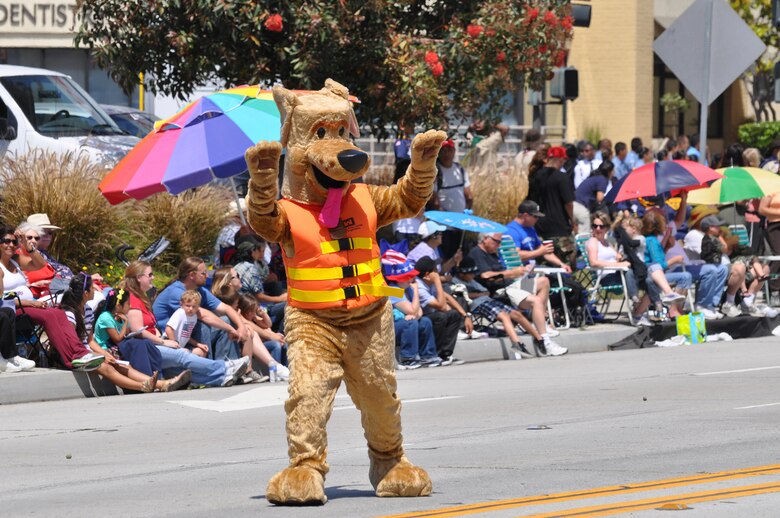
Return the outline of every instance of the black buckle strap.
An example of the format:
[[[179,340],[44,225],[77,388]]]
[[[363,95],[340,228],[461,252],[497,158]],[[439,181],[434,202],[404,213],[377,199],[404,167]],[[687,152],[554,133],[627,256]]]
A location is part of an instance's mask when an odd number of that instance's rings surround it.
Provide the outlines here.
[[[355,265],[346,265],[348,266],[343,266],[341,267],[342,271],[342,278],[347,278],[356,277],[357,275],[357,266]]]
[[[359,290],[358,286],[354,285],[353,286],[349,286],[344,288],[343,289],[345,295],[345,299],[356,298],[360,296]]]
[[[353,250],[354,248],[354,244],[351,238],[342,238],[337,240],[339,247],[339,251],[346,251]]]

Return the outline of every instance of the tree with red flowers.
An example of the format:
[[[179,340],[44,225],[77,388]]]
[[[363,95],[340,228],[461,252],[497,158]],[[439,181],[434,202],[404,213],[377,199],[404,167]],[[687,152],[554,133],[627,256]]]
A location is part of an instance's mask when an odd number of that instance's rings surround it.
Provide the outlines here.
[[[76,44],[90,48],[98,63],[129,92],[136,84],[139,72],[144,72],[146,85],[150,90],[185,98],[200,84],[214,80],[225,85],[283,82],[289,88],[318,89],[329,76],[343,83],[363,102],[357,107],[359,119],[381,135],[386,125],[407,121],[428,126],[445,126],[452,118],[497,120],[508,108],[508,94],[524,84],[538,87],[565,58],[565,44],[572,34],[569,1],[541,2],[534,0],[242,0],[147,0],[130,7],[128,0],[77,0],[84,21],[77,33]]]

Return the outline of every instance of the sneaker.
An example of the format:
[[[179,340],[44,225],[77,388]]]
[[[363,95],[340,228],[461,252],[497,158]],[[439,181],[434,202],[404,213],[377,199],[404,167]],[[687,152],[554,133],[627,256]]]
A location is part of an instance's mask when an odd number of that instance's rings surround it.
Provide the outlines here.
[[[548,356],[560,356],[564,355],[568,352],[567,348],[561,346],[554,341],[550,340],[545,344],[546,351]]]
[[[724,315],[728,317],[736,317],[741,315],[742,313],[741,309],[733,303],[726,302],[722,305],[721,310]]]
[[[685,300],[686,297],[678,293],[673,292],[665,294],[660,298],[662,302],[667,305],[671,305],[679,303]]]
[[[80,358],[75,359],[71,361],[73,368],[81,370],[88,371],[96,369],[105,361],[105,356],[92,353],[88,353]]]
[[[745,310],[751,306],[753,306],[755,302],[755,295],[751,294],[743,297],[741,304],[743,308]]]
[[[243,377],[243,384],[261,383],[269,381],[269,376],[261,374],[255,371],[251,371],[246,373]]]
[[[473,331],[470,335],[468,335],[470,339],[481,339],[488,338],[489,334],[486,332],[477,331]]]
[[[763,315],[770,318],[774,318],[778,315],[778,311],[771,307],[767,305],[762,303],[763,304],[756,304],[755,307],[761,311]]]
[[[35,362],[17,355],[9,360],[8,361],[19,367],[24,371],[32,370],[35,366]]]
[[[438,367],[442,365],[442,361],[439,357],[433,356],[435,357],[421,359],[419,364],[423,367],[428,368],[433,368]]]
[[[245,356],[237,360],[225,360],[226,367],[226,371],[222,386],[228,387],[231,386],[246,373],[250,360],[249,356]]]
[[[288,381],[290,376],[290,372],[289,368],[279,363],[276,364],[277,374],[277,381]]]
[[[709,308],[704,306],[697,306],[695,309],[696,312],[700,312],[704,316],[705,320],[717,320],[723,317],[723,315],[713,308]]]
[[[465,361],[461,359],[456,358],[452,356],[451,355],[448,359],[450,365],[461,365],[465,363]]]
[[[510,348],[515,355],[516,359],[527,358],[533,358],[535,355],[529,352],[523,343],[513,343]]]
[[[0,372],[6,372],[10,373],[21,372],[22,368],[11,361],[0,357]]]
[[[397,370],[412,370],[420,368],[422,366],[420,362],[414,359],[409,359],[405,360],[400,360],[397,365]]]
[[[556,337],[560,336],[560,332],[556,329],[549,327],[547,327],[547,332],[548,336],[552,337]]]
[[[464,340],[472,338],[470,336],[470,335],[462,331],[458,331],[457,338],[457,340]]]
[[[655,324],[648,319],[646,315],[642,315],[640,316],[634,316],[634,325],[637,327],[651,327],[655,325]]]
[[[534,339],[533,344],[535,351],[537,357],[543,357],[547,356],[547,350],[543,340],[535,340]]]

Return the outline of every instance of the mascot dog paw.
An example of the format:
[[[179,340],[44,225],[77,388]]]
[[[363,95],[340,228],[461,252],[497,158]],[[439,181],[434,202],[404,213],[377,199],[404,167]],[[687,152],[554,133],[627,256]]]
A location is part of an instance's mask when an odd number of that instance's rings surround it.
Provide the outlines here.
[[[399,400],[396,394],[394,329],[388,295],[399,295],[399,289],[387,286],[382,275],[376,229],[393,221],[417,215],[431,195],[436,173],[435,161],[446,134],[432,130],[417,136],[412,143],[411,162],[406,175],[393,187],[351,183],[369,169],[370,157],[350,142],[349,135],[357,136],[358,128],[346,87],[328,79],[322,91],[300,95],[278,86],[272,91],[282,118],[281,143],[261,142],[245,153],[251,176],[248,199],[249,221],[253,229],[266,240],[280,243],[288,280],[288,302],[285,325],[291,374],[286,405],[290,466],[273,477],[268,485],[267,500],[278,505],[325,504],[324,478],[328,471],[326,427],[337,391],[342,381],[361,415],[371,464],[369,478],[378,496],[424,496],[431,493],[431,481],[424,470],[411,464],[403,454]],[[286,148],[282,200],[278,200],[277,177],[282,147]]]

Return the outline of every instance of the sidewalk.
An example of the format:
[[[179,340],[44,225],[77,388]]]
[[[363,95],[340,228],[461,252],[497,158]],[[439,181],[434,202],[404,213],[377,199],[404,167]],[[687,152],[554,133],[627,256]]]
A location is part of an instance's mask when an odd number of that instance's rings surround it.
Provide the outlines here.
[[[30,372],[14,373],[0,373],[0,405],[123,394],[122,390],[103,380],[97,374],[78,371],[36,369]],[[637,328],[616,324],[601,324],[584,329],[574,329],[563,331],[554,341],[569,349],[569,354],[607,351],[609,345],[617,342],[635,332]],[[465,339],[458,342],[454,354],[458,358],[471,362],[506,360],[510,358],[509,353],[510,341],[506,338]],[[522,335],[522,339],[529,347],[531,343],[529,335]],[[541,360],[524,360],[525,361],[545,361]]]

